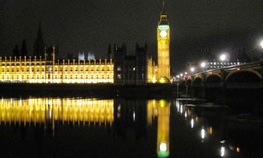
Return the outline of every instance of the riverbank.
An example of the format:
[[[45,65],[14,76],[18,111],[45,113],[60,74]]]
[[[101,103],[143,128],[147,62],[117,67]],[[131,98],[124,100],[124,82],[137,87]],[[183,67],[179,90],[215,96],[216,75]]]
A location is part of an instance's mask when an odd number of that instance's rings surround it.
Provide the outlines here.
[[[0,83],[0,88],[1,90],[0,95],[9,97],[26,96],[57,96],[61,97],[66,96],[84,96],[91,97],[110,98],[114,98],[118,97],[129,98],[170,98],[176,97],[177,87],[173,84],[156,84],[134,85],[126,85],[104,84],[46,84],[38,84],[16,83]]]

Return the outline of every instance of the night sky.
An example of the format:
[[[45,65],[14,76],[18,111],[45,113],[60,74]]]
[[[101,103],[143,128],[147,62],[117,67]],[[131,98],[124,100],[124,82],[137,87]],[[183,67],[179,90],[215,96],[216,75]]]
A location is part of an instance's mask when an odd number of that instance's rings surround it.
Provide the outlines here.
[[[135,53],[135,42],[141,45],[148,44],[149,52],[152,56],[156,57],[156,30],[162,6],[162,0],[0,0],[0,55],[11,55],[16,43],[21,48],[22,42],[25,38],[29,55],[32,55],[34,41],[37,35],[38,28],[40,21],[42,26],[43,38],[47,45],[58,44],[60,57],[65,59],[68,53],[76,54],[83,51],[88,52],[93,52],[97,58],[106,58],[108,45],[114,43],[121,44],[126,42],[129,54]],[[256,49],[256,44],[263,36],[263,0],[166,0],[168,17],[171,30],[171,61],[174,73],[182,70],[186,61],[194,59],[205,50],[208,50],[214,54],[224,51],[230,51],[231,55],[231,50],[245,48],[249,55],[254,55],[251,50]]]

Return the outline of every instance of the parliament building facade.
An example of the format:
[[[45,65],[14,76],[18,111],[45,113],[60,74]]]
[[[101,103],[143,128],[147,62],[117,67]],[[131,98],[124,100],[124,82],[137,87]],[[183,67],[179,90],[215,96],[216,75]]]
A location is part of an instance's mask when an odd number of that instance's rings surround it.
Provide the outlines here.
[[[114,43],[113,49],[108,51],[108,59],[90,60],[71,59],[67,60],[58,60],[56,57],[58,53],[55,46],[51,47],[52,51],[48,52],[44,49],[42,56],[38,55],[42,53],[34,53],[33,57],[29,56],[0,57],[0,82],[7,83],[5,82],[14,83],[88,83],[95,84],[99,83],[122,84],[135,84],[160,83],[169,82],[170,76],[170,30],[164,4],[163,9],[160,15],[160,21],[158,22],[157,33],[157,65],[155,62],[147,53],[147,45],[141,47],[136,43],[136,51],[135,55],[127,55],[126,47],[124,44],[120,47]],[[43,45],[41,30],[39,30],[38,35],[40,43],[37,48]]]

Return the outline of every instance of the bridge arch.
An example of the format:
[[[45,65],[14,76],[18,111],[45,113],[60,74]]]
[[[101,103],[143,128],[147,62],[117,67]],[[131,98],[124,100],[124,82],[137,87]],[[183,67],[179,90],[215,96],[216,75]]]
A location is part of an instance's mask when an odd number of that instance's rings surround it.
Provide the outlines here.
[[[188,86],[191,86],[192,81],[191,78],[188,78],[186,82],[187,87]]]
[[[200,77],[196,77],[195,79],[194,77],[193,86],[198,87],[202,86],[202,78]]]
[[[238,87],[247,88],[259,88],[261,83],[261,79],[262,77],[260,73],[254,70],[235,70],[237,71],[230,72],[227,76],[225,80],[227,87],[232,88]]]
[[[219,87],[221,84],[221,76],[218,74],[211,74],[207,76],[206,77],[205,81],[206,79],[206,86],[209,87]]]

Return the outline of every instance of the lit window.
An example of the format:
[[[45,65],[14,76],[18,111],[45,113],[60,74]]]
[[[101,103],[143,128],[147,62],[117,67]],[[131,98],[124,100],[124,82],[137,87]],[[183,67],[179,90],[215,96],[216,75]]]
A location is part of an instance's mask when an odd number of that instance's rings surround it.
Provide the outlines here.
[[[121,71],[121,67],[119,65],[117,68],[117,71]]]

